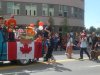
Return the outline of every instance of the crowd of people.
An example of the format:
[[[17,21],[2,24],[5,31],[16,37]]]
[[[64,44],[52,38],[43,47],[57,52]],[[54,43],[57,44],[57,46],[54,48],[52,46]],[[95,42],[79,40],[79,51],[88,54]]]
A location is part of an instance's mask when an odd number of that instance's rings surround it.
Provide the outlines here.
[[[99,37],[97,37],[95,32],[91,33],[92,34],[87,34],[85,30],[84,30],[78,34],[72,34],[72,32],[70,33],[65,34],[67,35],[62,36],[57,33],[52,33],[49,29],[45,29],[43,35],[42,35],[44,39],[43,40],[42,42],[43,46],[42,45],[43,49],[44,57],[44,61],[48,61],[49,58],[53,59],[52,58],[55,60],[52,54],[53,51],[61,50],[65,50],[65,54],[67,55],[67,58],[72,59],[73,57],[72,53],[73,55],[74,46],[78,47],[78,48],[80,51],[80,58],[78,59],[83,59],[83,56],[84,52],[85,52],[89,59],[90,61],[91,59],[91,51],[94,50],[98,50],[100,46],[100,41]]]
[[[73,47],[75,46],[79,47],[80,51],[80,58],[78,59],[83,59],[83,53],[84,51],[87,55],[89,59],[91,59],[90,52],[89,54],[88,49],[93,50],[97,50],[98,45],[100,44],[100,40],[98,40],[98,38],[95,33],[94,31],[93,33],[89,35],[84,31],[86,30],[84,30],[78,34],[73,34],[72,32],[68,33],[65,34],[67,35],[62,36],[61,34],[52,32],[52,29],[50,25],[48,25],[42,30],[38,30],[36,33],[36,35],[36,36],[34,40],[40,42],[42,50],[42,55],[44,59],[45,62],[46,60],[49,64],[52,60],[54,62],[56,61],[52,54],[53,54],[53,50],[57,51],[58,50],[65,50],[65,53],[69,59],[73,58],[72,54],[73,52]],[[14,34],[17,32],[14,32],[10,29],[12,29],[15,27],[11,25],[9,28],[9,35],[8,35],[7,32],[8,34],[7,29],[4,24],[5,24],[4,22],[4,18],[2,17],[0,17],[0,34],[1,34],[3,35],[0,35],[0,39],[1,38],[4,40],[0,40],[0,49],[2,49],[1,45],[2,47],[2,42],[9,41],[15,41],[15,39],[19,39],[19,36],[17,35],[21,35],[19,34],[24,33],[24,30],[22,29],[20,29],[20,33],[18,34]],[[32,32],[32,36],[33,34],[34,36],[35,32]],[[7,34],[8,36],[9,36],[7,40]],[[13,18],[12,16],[11,18]],[[36,60],[38,60],[37,58]],[[30,34],[30,31],[29,32]]]
[[[72,58],[72,56],[73,46],[77,46],[80,51],[80,58],[78,59],[83,59],[83,53],[84,51],[90,60],[91,58],[91,51],[94,51],[100,49],[100,37],[97,37],[95,32],[91,33],[92,34],[87,34],[85,30],[84,29],[81,33],[80,31],[80,34],[75,36],[75,38],[71,37],[71,36],[70,34],[69,39],[66,40],[68,40],[67,43],[66,49],[66,53],[68,57],[68,58]]]

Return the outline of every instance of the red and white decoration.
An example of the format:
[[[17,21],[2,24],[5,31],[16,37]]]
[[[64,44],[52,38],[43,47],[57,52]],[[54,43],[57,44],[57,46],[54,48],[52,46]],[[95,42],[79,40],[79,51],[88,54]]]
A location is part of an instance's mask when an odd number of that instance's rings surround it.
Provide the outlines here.
[[[23,45],[21,42],[17,42],[17,59],[33,59],[34,57],[34,42],[31,42],[31,44],[27,44]]]
[[[39,30],[43,30],[44,23],[41,21],[39,23]]]
[[[22,44],[21,42],[18,41],[18,42],[7,42],[7,54],[9,55],[7,56],[7,60],[19,60],[19,59],[34,59],[34,58],[38,58],[43,55],[42,54],[39,55],[39,57],[37,57],[35,56],[37,54],[35,50],[35,47],[38,48],[35,46],[34,41],[31,42],[31,43],[28,44]],[[42,51],[42,50],[39,50]],[[42,52],[39,52],[42,53]],[[41,49],[42,49],[42,48]],[[35,53],[36,53],[36,54]],[[35,57],[34,57],[35,56]]]

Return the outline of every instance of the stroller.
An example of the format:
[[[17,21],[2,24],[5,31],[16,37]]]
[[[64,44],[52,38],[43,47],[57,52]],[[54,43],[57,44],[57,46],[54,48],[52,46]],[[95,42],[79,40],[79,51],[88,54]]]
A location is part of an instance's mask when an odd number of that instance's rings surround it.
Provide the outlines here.
[[[100,56],[100,38],[99,36],[97,44],[95,45],[95,49],[91,51],[90,55],[91,53],[91,60],[98,60],[98,56]]]

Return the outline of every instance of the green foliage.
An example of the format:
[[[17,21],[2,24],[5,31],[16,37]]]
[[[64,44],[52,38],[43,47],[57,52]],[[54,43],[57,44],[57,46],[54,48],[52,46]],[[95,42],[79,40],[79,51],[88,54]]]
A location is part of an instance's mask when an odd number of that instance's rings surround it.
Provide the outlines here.
[[[97,34],[100,34],[100,28],[97,28],[96,31]]]
[[[36,23],[36,29],[39,25],[40,20],[37,20]]]
[[[95,33],[100,34],[100,28],[96,28],[92,26],[88,29],[86,29],[86,32],[88,33],[97,32]]]
[[[63,18],[65,19],[62,21],[62,33],[65,34],[68,32],[68,23],[67,18]]]
[[[51,31],[53,31],[54,21],[55,20],[51,17],[49,17],[48,22],[50,25]]]
[[[92,26],[91,26],[89,30],[90,33],[95,32],[96,32],[96,28]]]
[[[54,19],[51,17],[49,17],[48,21],[51,26],[55,25],[54,24]]]

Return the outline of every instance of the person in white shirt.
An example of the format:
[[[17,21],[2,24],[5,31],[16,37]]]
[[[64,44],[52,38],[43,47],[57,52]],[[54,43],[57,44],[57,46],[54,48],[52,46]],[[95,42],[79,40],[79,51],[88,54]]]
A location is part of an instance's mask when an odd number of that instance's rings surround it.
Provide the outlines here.
[[[83,32],[81,35],[80,42],[80,58],[78,59],[83,59],[83,52],[85,52],[89,58],[90,60],[90,56],[88,51],[87,50],[87,38],[88,37],[84,36]]]
[[[67,36],[67,40],[66,53],[67,56],[70,60],[72,58],[72,54],[73,44],[73,39],[69,33]]]

